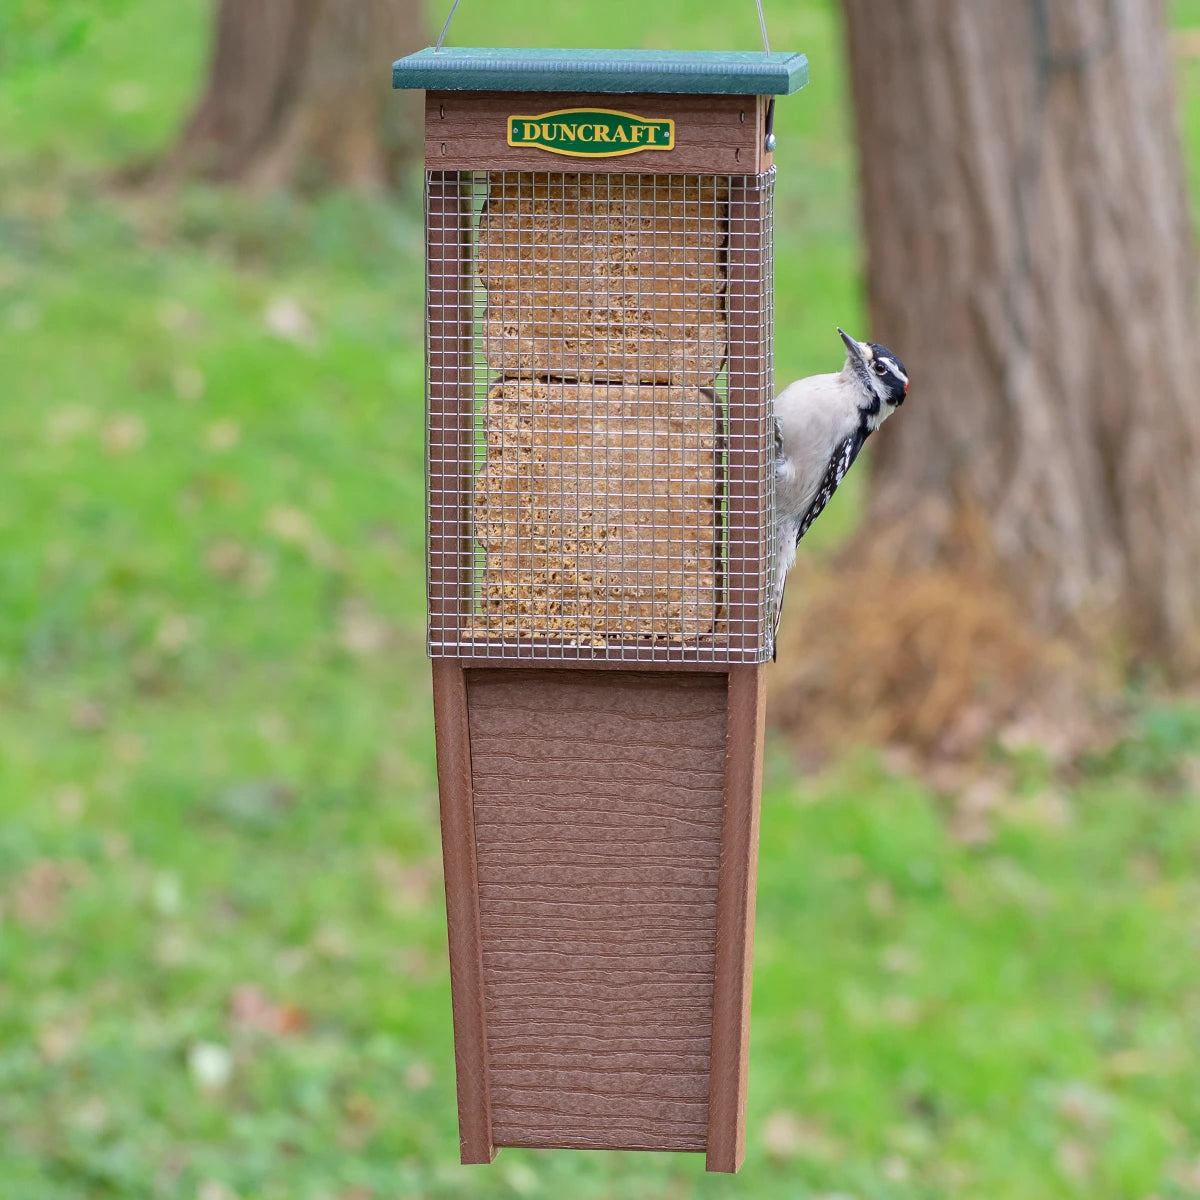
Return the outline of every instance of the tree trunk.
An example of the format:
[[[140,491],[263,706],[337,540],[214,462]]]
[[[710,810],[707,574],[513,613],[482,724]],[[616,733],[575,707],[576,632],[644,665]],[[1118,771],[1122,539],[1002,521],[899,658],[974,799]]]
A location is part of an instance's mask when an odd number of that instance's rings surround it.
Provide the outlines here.
[[[902,568],[942,567],[963,548],[954,531],[963,512],[982,514],[989,548],[1026,616],[1040,632],[1115,634],[1122,649],[1174,671],[1196,669],[1200,658],[1200,343],[1197,325],[1197,279],[1162,0],[844,0],[861,155],[869,298],[875,337],[902,354],[913,382],[911,400],[877,440],[869,533]]]
[[[219,0],[207,88],[176,146],[160,166],[159,177],[170,181],[189,175],[262,187],[344,185],[373,188],[394,183],[417,146],[419,121],[411,96],[398,97],[390,91],[390,61],[423,45],[421,0]]]

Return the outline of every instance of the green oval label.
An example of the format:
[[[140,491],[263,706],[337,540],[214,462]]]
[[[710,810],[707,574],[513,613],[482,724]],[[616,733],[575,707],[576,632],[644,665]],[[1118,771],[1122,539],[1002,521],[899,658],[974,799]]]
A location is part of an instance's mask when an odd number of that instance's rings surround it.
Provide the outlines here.
[[[669,151],[674,149],[675,123],[669,119],[652,119],[614,110],[588,109],[565,109],[533,116],[512,115],[508,119],[508,144],[513,147],[534,148],[565,156],[597,158],[621,156],[651,150]]]

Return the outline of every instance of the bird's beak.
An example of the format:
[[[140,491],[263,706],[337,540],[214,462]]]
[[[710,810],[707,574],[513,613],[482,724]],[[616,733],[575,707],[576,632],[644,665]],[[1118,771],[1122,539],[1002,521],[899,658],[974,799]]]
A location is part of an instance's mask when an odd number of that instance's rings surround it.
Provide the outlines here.
[[[854,358],[860,361],[866,361],[868,357],[865,346],[857,341],[843,330],[838,327],[838,331],[847,349],[849,354]]]

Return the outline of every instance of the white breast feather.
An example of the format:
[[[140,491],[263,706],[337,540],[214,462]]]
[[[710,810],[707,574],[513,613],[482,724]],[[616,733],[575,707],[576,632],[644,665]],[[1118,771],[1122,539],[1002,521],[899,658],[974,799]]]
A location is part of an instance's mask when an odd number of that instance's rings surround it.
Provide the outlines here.
[[[854,389],[843,373],[810,377],[792,384],[776,400],[776,416],[782,434],[783,456],[777,465],[776,486],[777,515],[780,526],[797,523],[810,506],[825,474],[832,451],[858,428],[860,417]]]

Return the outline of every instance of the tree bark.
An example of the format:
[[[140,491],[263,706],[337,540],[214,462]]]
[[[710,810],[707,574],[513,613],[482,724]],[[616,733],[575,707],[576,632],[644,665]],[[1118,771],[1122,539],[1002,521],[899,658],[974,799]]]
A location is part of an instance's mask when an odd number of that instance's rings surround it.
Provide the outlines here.
[[[411,95],[397,96],[389,90],[390,61],[423,45],[421,0],[219,0],[210,69],[205,92],[174,149],[160,165],[159,178],[172,181],[185,176],[264,187],[342,185],[376,188],[395,183],[418,145],[418,118]]]
[[[1115,633],[1124,650],[1174,671],[1195,669],[1200,662],[1200,343],[1197,325],[1197,282],[1163,0],[844,0],[853,93],[859,131],[869,299],[875,337],[902,354],[913,382],[911,400],[877,440],[869,529],[901,566],[943,566],[962,550],[955,519],[966,510],[983,515],[992,551],[1029,620],[1042,632]]]

